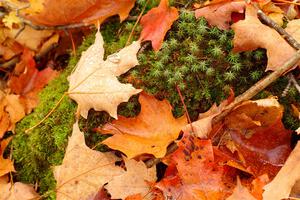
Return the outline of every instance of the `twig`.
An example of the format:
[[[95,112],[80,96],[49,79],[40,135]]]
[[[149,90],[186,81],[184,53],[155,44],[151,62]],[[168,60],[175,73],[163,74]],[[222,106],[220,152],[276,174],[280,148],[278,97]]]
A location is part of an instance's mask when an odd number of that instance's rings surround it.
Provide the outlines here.
[[[300,93],[300,87],[298,83],[293,74],[289,74],[289,76],[288,76],[290,81],[291,81],[299,93]]]
[[[225,116],[227,116],[231,111],[231,110],[242,102],[250,99],[253,97],[272,83],[276,80],[283,74],[287,71],[294,67],[299,61],[300,59],[300,50],[298,50],[293,56],[280,67],[276,70],[267,76],[263,79],[259,81],[247,90],[247,91],[235,98],[235,100],[224,109],[225,111],[220,114],[213,119],[213,124],[214,124],[223,120]]]

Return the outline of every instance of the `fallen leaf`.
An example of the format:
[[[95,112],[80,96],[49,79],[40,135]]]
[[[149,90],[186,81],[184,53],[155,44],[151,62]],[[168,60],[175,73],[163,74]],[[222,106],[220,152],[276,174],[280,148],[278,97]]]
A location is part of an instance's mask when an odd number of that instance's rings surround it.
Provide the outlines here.
[[[235,186],[233,193],[225,200],[256,200],[256,198],[254,198],[246,187],[242,185],[240,180],[238,177],[237,182],[236,188]]]
[[[113,136],[103,141],[103,143],[109,146],[110,148],[118,150],[124,153],[129,159],[142,154],[151,154],[158,158],[165,156],[167,147],[171,142],[177,139],[181,130],[187,123],[185,115],[176,119],[173,117],[171,105],[167,100],[160,101],[155,99],[155,98],[144,93],[141,93],[139,97],[139,101],[141,105],[141,111],[137,117],[127,118],[119,115],[119,119],[107,124],[103,127],[98,129],[101,133],[108,134],[113,134]]]
[[[111,199],[108,195],[106,189],[105,191],[104,187],[101,187],[96,195],[93,199],[94,200],[111,200]]]
[[[291,191],[295,183],[300,180],[300,161],[299,163],[300,157],[300,143],[298,142],[296,146],[289,156],[285,163],[273,180],[268,184],[264,187],[263,199],[266,200],[279,200],[288,198]]]
[[[57,182],[56,190],[57,190],[57,200],[82,199],[87,199],[95,197],[99,189],[106,183],[112,180],[114,176],[118,176],[123,173],[123,169],[115,165],[115,162],[119,159],[111,153],[102,153],[98,151],[93,150],[86,146],[83,133],[79,129],[77,121],[73,126],[73,131],[72,135],[69,139],[68,145],[66,151],[62,164],[54,168],[54,176]]]
[[[291,36],[299,42],[300,42],[300,29],[299,31],[300,25],[300,19],[297,19],[289,21],[289,23],[288,23],[286,28],[285,29]]]
[[[6,159],[5,160],[3,156],[4,152],[4,151],[9,143],[11,141],[12,137],[8,137],[10,138],[4,139],[0,142],[0,177],[10,172],[15,172],[14,166],[12,161],[8,158]],[[1,196],[1,192],[0,194]]]
[[[262,11],[275,22],[280,26],[283,26],[283,21],[284,13],[282,9],[278,6],[277,6],[272,2],[270,1],[262,5],[261,6]]]
[[[247,101],[236,107],[225,119],[225,134],[228,133],[236,148],[239,153],[243,158],[242,163],[244,163],[245,167],[251,171],[256,177],[266,173],[272,178],[280,170],[280,166],[282,166],[287,158],[291,150],[290,147],[291,131],[285,129],[282,122],[283,108],[275,98],[269,98],[267,99],[262,99],[254,101]]]
[[[130,11],[133,7],[135,3],[135,0],[97,0],[93,1],[69,0],[43,0],[43,9],[38,8],[41,12],[36,12],[37,7],[31,7],[22,11],[23,16],[27,19],[31,21],[35,24],[49,26],[53,26],[73,24],[82,22],[88,24],[98,21],[101,23],[106,19],[111,16],[119,14],[121,21],[123,21],[127,17]]]
[[[210,5],[206,7],[202,8],[196,10],[195,13],[196,18],[203,17],[205,17],[208,22],[211,26],[216,26],[220,29],[224,30],[228,30],[230,27],[229,22],[231,22],[231,14],[234,12],[240,13],[244,13],[245,3],[246,2],[240,1],[233,2],[231,1],[229,2],[223,2],[218,4]]]
[[[108,56],[107,60],[103,61],[104,52],[103,43],[103,39],[99,30],[96,34],[95,43],[89,47],[87,51],[83,53],[73,73],[68,78],[70,85],[68,92],[69,96],[78,103],[78,113],[80,113],[82,117],[87,118],[88,112],[91,107],[98,111],[107,111],[112,117],[117,118],[117,106],[122,102],[126,102],[133,95],[142,91],[142,90],[133,88],[131,84],[123,84],[119,82],[116,76],[119,76],[138,64],[138,61],[136,55],[140,47],[140,42],[134,42],[130,45],[120,50],[118,53]]]
[[[4,16],[2,20],[2,21],[7,28],[8,26],[8,28],[12,29],[14,24],[18,24],[17,25],[21,24],[21,22],[20,18],[16,16],[16,11],[13,11],[9,12],[9,14]]]
[[[232,25],[232,29],[235,31],[233,43],[234,41],[234,47],[233,51],[237,52],[248,51],[254,50],[258,48],[265,48],[267,51],[268,62],[267,66],[266,71],[271,70],[275,70],[281,66],[295,54],[295,50],[283,39],[283,37],[273,29],[261,23],[257,16],[257,11],[252,5],[246,5],[246,15],[245,20],[242,20]]]
[[[132,159],[125,159],[125,164],[126,170],[120,175],[113,178],[105,187],[111,195],[111,199],[125,199],[126,197],[138,194],[142,196],[142,199],[152,199],[150,192],[150,186],[147,182],[156,182],[156,167],[147,168],[143,161],[136,161]]]
[[[5,177],[0,177],[0,199],[3,200],[26,200],[39,199],[40,197],[35,191],[32,185],[26,184],[20,182],[12,183],[8,182],[8,178],[4,176]]]
[[[161,0],[159,6],[155,8],[152,8],[147,14],[142,17],[140,23],[143,28],[141,34],[140,39],[144,41],[149,40],[152,42],[152,46],[155,51],[158,51],[161,47],[165,36],[167,32],[171,27],[173,23],[173,22],[177,20],[179,16],[177,9],[174,7],[169,7],[169,1],[167,0]]]
[[[227,183],[224,179],[225,174],[224,167],[215,162],[214,157],[213,148],[210,140],[201,140],[195,137],[189,136],[186,135],[178,144],[178,149],[164,160],[168,165],[164,178],[156,184],[156,187],[163,191],[164,195],[177,200],[191,200],[222,199],[227,195],[230,190],[225,187],[225,183]],[[229,183],[226,187],[230,187]]]

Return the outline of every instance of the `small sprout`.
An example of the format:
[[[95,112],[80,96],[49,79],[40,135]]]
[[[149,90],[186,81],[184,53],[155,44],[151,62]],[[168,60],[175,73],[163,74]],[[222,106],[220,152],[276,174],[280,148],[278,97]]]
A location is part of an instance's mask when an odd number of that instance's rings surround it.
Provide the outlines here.
[[[194,54],[198,52],[199,51],[199,47],[198,46],[195,42],[191,42],[190,45],[190,52]]]
[[[205,72],[207,70],[208,64],[205,60],[204,61],[200,61],[199,64],[199,69],[203,72]]]
[[[178,29],[181,30],[185,31],[188,25],[188,23],[186,22],[182,22],[178,24]]]
[[[180,72],[184,74],[188,73],[189,71],[189,67],[185,65],[184,65],[180,67]]]
[[[224,79],[228,81],[231,81],[235,79],[236,77],[236,76],[233,72],[229,71],[230,72],[225,72],[224,75]]]
[[[175,79],[172,77],[170,77],[167,81],[168,85],[170,86],[174,86],[175,82]]]
[[[161,72],[159,69],[155,68],[151,70],[150,75],[154,77],[160,77],[162,73]]]
[[[265,54],[264,53],[263,51],[259,50],[258,50],[254,52],[254,58],[258,61],[262,60],[263,59]]]
[[[197,24],[196,31],[198,34],[203,35],[207,33],[208,27],[205,25],[201,24]]]
[[[163,73],[164,76],[166,77],[170,77],[171,73],[170,70],[166,69]]]
[[[244,54],[247,58],[251,58],[253,54],[253,52],[251,51],[248,51],[244,52]]]
[[[168,42],[163,42],[162,47],[163,50],[168,49],[170,48],[168,47],[170,47]]]
[[[198,34],[197,36],[196,34],[196,42],[199,43],[203,41],[204,37],[202,35]]]
[[[194,55],[190,54],[184,58],[185,61],[191,64],[195,62],[196,61],[196,57]]]
[[[185,83],[181,82],[178,84],[178,88],[181,90],[185,90],[186,86]]]
[[[128,102],[126,106],[129,111],[133,111],[135,106],[136,105],[132,102]]]
[[[174,73],[174,79],[177,81],[179,81],[183,79],[183,74],[181,72],[177,71]]]
[[[169,45],[171,49],[176,49],[178,45],[178,41],[174,38],[173,38],[169,41]]]
[[[145,64],[147,61],[147,56],[144,54],[139,54],[138,57],[138,59],[141,64]]]
[[[221,31],[216,27],[214,27],[210,29],[209,34],[214,37],[219,37],[219,36],[221,33]]]
[[[255,81],[259,80],[261,76],[261,73],[258,71],[254,71],[250,73],[251,79]]]
[[[218,58],[222,56],[223,55],[223,51],[222,51],[221,47],[217,46],[214,46],[210,51],[211,55],[216,58]]]
[[[242,64],[238,62],[234,64],[231,66],[231,69],[236,72],[239,72],[242,68]]]
[[[164,67],[163,63],[160,61],[158,61],[153,64],[154,68],[161,69],[165,68]]]
[[[226,58],[231,64],[235,64],[238,63],[239,59],[240,59],[239,54],[238,54],[231,52],[230,52]]]
[[[195,20],[195,18],[194,13],[186,10],[183,10],[180,15],[180,19],[183,19],[181,20],[191,22]]]
[[[209,76],[213,76],[215,72],[215,69],[211,67],[208,67],[206,70],[206,75]]]
[[[185,35],[185,31],[181,29],[180,28],[177,32],[177,35],[181,38],[183,38]]]
[[[194,72],[198,72],[200,69],[200,65],[196,64],[195,64],[191,66],[191,71]]]
[[[197,20],[199,25],[207,26],[207,22],[205,18],[206,17],[201,17]]]
[[[228,41],[228,37],[226,33],[222,33],[219,38],[220,43],[224,44]]]
[[[135,78],[137,78],[139,76],[139,72],[137,70],[133,69],[133,71],[132,69],[130,73],[131,75],[132,76]]]
[[[209,45],[207,46],[215,46],[218,42],[216,40],[212,39],[210,40],[209,40],[207,44]]]
[[[165,54],[161,57],[160,62],[163,63],[168,63],[169,59],[169,55],[167,54]]]

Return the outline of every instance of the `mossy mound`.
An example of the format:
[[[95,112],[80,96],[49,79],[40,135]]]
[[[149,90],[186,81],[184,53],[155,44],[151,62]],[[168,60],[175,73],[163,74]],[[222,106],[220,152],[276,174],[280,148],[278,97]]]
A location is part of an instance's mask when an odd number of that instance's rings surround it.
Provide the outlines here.
[[[168,33],[162,49],[158,52],[154,52],[149,45],[138,54],[140,65],[134,68],[120,78],[121,81],[133,83],[136,88],[141,88],[161,99],[166,98],[171,102],[176,116],[182,115],[184,111],[176,86],[180,89],[187,107],[192,119],[196,119],[199,113],[207,110],[214,102],[218,103],[227,97],[230,87],[234,90],[237,95],[242,93],[250,87],[265,74],[266,59],[265,50],[260,50],[238,54],[232,52],[232,40],[234,33],[230,31],[222,31],[214,27],[209,27],[204,19],[196,20],[190,12],[181,12],[180,18]],[[72,126],[75,120],[76,104],[66,96],[53,113],[39,126],[26,134],[25,130],[37,124],[55,105],[68,89],[67,77],[71,73],[83,50],[87,49],[94,41],[94,33],[83,42],[76,55],[72,57],[67,68],[40,93],[40,103],[33,113],[25,117],[16,127],[16,135],[13,141],[13,157],[15,161],[17,172],[15,176],[17,181],[37,183],[39,187],[39,192],[49,199],[55,199],[55,182],[52,171],[52,167],[60,164],[63,158],[68,136],[71,132]],[[134,22],[119,23],[117,22],[104,25],[101,30],[105,43],[106,56],[113,53],[125,46],[129,34],[133,26]],[[102,112],[90,111],[87,121],[81,118],[80,127],[85,133],[87,145],[98,150],[107,150],[99,143],[104,139],[101,135],[93,133],[92,129],[110,120],[109,114]],[[117,110],[120,115],[133,116],[139,112],[140,107],[137,100],[137,96],[133,96],[128,103],[122,103]],[[280,96],[288,82],[287,78],[283,77],[256,97],[263,98],[272,95]],[[291,88],[285,97],[279,99],[289,109],[289,105],[294,102],[300,102],[300,98],[295,89]],[[288,128],[296,129],[300,126],[299,121],[290,114],[292,112],[286,112],[284,120]],[[134,38],[138,37],[139,29],[134,33]]]

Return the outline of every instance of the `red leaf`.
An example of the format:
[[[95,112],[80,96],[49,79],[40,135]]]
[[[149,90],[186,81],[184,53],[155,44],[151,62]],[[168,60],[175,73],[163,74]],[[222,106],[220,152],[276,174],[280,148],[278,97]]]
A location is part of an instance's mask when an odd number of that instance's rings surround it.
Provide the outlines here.
[[[142,17],[140,23],[143,28],[140,38],[142,41],[151,40],[153,49],[157,51],[161,48],[163,40],[167,32],[171,27],[174,21],[178,19],[179,15],[177,9],[174,7],[169,7],[169,5],[168,0],[161,0],[161,1],[158,7],[151,9],[147,14]]]

